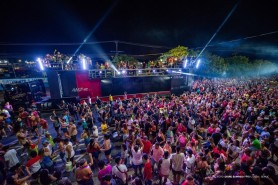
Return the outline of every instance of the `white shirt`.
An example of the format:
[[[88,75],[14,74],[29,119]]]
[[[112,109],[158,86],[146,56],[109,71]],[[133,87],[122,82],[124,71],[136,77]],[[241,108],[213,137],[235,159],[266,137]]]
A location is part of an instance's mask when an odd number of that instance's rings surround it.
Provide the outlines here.
[[[6,115],[9,119],[11,117],[9,111],[5,109],[4,110],[3,108],[2,113],[6,114]]]
[[[5,155],[4,154],[5,161],[8,161],[9,163],[9,168],[14,167],[17,163],[18,165],[19,161],[16,154],[17,154],[16,150],[14,149],[10,149],[12,150],[7,151]]]
[[[48,150],[49,148],[50,154],[52,154],[52,145],[50,144],[48,144],[47,146]]]
[[[95,129],[92,134],[93,134],[95,142],[98,142],[98,128],[96,126]]]
[[[174,171],[182,171],[184,160],[184,153],[180,153],[178,154],[176,153],[171,156],[172,162],[172,167]]]
[[[228,143],[226,142],[222,139],[220,139],[219,143],[222,147],[227,148],[228,147]]]
[[[135,151],[132,147],[132,161],[134,165],[141,165],[143,161],[142,160],[142,152],[140,148],[136,153]]]
[[[162,175],[169,175],[170,171],[170,158],[166,159],[163,158],[162,161],[161,165],[160,172]]]
[[[194,165],[195,161],[195,155],[194,157],[193,153],[191,157],[187,156],[189,157],[186,157],[185,164],[186,162],[186,172],[188,173],[193,170]]]
[[[188,124],[188,128],[192,130],[194,129],[195,121],[194,119],[190,118]]]
[[[117,166],[115,166],[117,165],[113,166],[112,171],[112,175],[115,175],[123,180],[123,182],[126,182],[126,174],[121,172],[126,172],[128,171],[126,165],[122,164],[121,164]],[[118,169],[119,167],[119,171]]]
[[[71,150],[70,157],[71,158],[75,155],[75,151],[74,150],[71,142],[70,142],[65,146],[65,150],[67,146],[71,146]],[[65,155],[68,159],[69,155],[67,151],[66,149],[65,151]]]

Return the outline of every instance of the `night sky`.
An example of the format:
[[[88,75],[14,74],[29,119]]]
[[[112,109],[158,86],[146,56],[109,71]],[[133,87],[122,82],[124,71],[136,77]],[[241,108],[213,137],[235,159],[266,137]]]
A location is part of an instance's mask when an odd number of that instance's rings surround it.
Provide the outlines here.
[[[92,42],[111,41],[116,40],[162,46],[162,48],[151,48],[119,44],[119,50],[126,54],[140,55],[164,52],[173,47],[180,45],[202,49],[238,1],[234,0],[197,0],[187,1],[169,0],[165,1],[145,0],[120,0],[116,1],[108,0],[47,0],[43,1],[11,0],[2,0],[0,4],[0,22],[1,26],[0,33],[0,57],[33,57],[50,53],[55,49],[68,54],[73,54],[79,45],[50,45],[46,46],[40,45],[24,45],[26,43],[58,43],[65,44],[82,42],[91,31],[95,30],[87,41]],[[237,8],[210,44],[214,44],[269,32],[278,31],[278,11],[274,0],[249,0],[241,0]],[[242,54],[259,58],[266,58],[277,62],[278,54],[278,33],[269,35],[219,44],[207,48],[207,50],[220,55],[227,56],[233,54]],[[93,45],[86,45],[77,53],[92,54],[97,54],[101,52],[112,55],[111,51],[115,50],[115,44],[111,43]],[[23,45],[9,45],[19,43]]]

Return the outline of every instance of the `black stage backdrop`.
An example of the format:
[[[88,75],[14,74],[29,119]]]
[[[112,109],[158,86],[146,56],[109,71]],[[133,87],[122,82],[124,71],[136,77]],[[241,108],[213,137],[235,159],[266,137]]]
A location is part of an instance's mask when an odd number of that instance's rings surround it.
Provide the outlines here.
[[[75,71],[61,71],[59,72],[61,81],[63,93],[63,97],[74,97],[78,96],[78,91],[76,83],[76,76]]]
[[[58,99],[62,98],[60,94],[60,92],[58,80],[58,73],[57,71],[47,70],[46,73],[47,73],[47,77],[49,86],[50,94],[52,99]]]
[[[109,96],[110,94],[115,95],[120,95],[124,94],[125,91],[129,94],[143,93],[161,91],[170,91],[171,89],[171,78],[169,77],[124,77],[126,78],[121,78],[105,79],[101,80],[101,86],[102,96]]]
[[[171,85],[171,93],[177,95],[181,95],[184,91],[188,91],[189,89],[188,85],[187,76],[183,75],[178,75],[180,76],[172,76]]]

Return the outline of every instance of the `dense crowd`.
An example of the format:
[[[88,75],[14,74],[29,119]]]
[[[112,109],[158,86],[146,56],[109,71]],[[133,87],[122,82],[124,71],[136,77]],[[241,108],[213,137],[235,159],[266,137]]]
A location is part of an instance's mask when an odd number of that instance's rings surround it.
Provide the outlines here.
[[[190,92],[186,92],[179,96],[161,97],[157,95],[127,99],[126,95],[121,99],[114,100],[111,95],[108,102],[102,102],[98,97],[96,102],[83,101],[76,105],[63,102],[61,115],[55,112],[49,117],[57,134],[49,134],[48,129],[50,123],[34,108],[29,112],[21,108],[18,114],[14,113],[12,106],[7,102],[2,109],[0,116],[1,136],[6,137],[6,132],[12,132],[17,138],[23,149],[19,154],[8,146],[0,145],[0,182],[12,185],[27,184],[31,182],[44,185],[53,184],[68,185],[75,181],[81,185],[99,184],[103,185],[118,184],[147,184],[180,184],[184,185],[203,184],[225,184],[229,185],[244,184],[252,185],[259,184],[278,184],[277,174],[274,167],[278,156],[278,129],[277,108],[278,102],[277,78],[268,79],[244,80],[238,79],[198,80],[194,82]],[[74,160],[75,153],[74,146],[78,146],[80,139],[84,139],[88,154],[79,161]],[[55,169],[55,160],[59,156],[65,164],[63,174]],[[112,160],[111,152],[115,143],[120,143],[121,149],[119,155]],[[98,126],[104,136],[104,144],[98,143]],[[18,155],[25,156],[28,161],[24,164],[19,164]],[[79,135],[77,127],[82,127],[83,132]],[[41,135],[45,135],[45,141],[41,140]],[[102,152],[106,158],[99,158]],[[29,138],[38,137],[35,141]],[[97,176],[97,180],[94,180],[93,176]],[[130,171],[134,172],[130,177]],[[97,126],[98,121],[101,125]]]

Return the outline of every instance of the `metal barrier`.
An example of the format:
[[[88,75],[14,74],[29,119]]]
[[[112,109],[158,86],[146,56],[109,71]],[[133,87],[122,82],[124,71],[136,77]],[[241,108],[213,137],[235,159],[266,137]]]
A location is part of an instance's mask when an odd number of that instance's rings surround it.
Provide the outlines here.
[[[100,69],[89,70],[89,78],[93,79],[98,78],[116,78],[129,77],[156,76],[168,76],[181,75],[181,68],[151,68],[147,69],[121,69],[117,71],[112,69],[108,70]]]
[[[110,78],[114,77],[114,71],[112,70],[105,70],[101,69],[97,69],[95,70],[89,70],[89,77],[90,79],[101,78]]]

